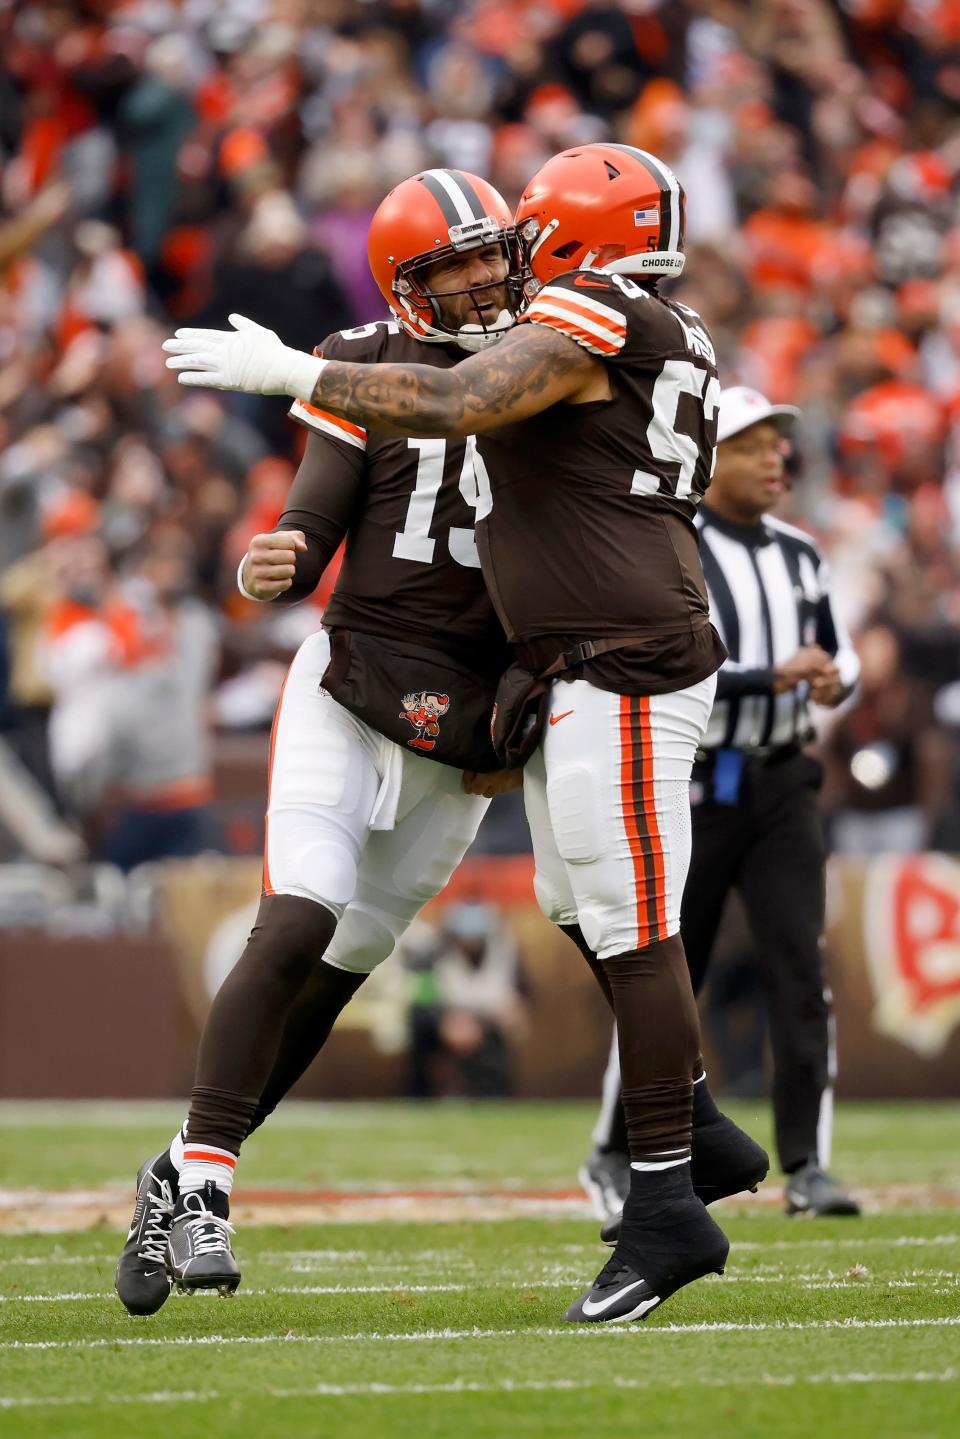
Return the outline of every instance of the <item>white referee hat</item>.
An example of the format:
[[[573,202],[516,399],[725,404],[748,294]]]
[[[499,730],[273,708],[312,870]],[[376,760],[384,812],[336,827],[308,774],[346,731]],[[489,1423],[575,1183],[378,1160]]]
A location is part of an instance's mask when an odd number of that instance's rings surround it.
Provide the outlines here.
[[[761,421],[772,420],[783,434],[789,432],[800,413],[798,407],[787,405],[773,405],[761,392],[746,386],[735,386],[722,390],[719,406],[717,441],[721,442]]]

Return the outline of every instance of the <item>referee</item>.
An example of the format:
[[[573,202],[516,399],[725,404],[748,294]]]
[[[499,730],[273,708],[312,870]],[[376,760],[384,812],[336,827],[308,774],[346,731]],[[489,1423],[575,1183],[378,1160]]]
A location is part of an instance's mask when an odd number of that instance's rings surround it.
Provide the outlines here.
[[[730,654],[719,673],[715,704],[691,782],[692,857],[682,905],[681,931],[695,992],[703,983],[726,897],[734,887],[742,896],[757,951],[773,1056],[773,1105],[777,1154],[786,1177],[786,1212],[820,1215],[858,1214],[858,1205],[824,1167],[829,1161],[832,1113],[830,1019],[821,952],[825,853],[817,796],[821,767],[802,747],[812,734],[808,705],[836,706],[850,693],[858,676],[858,660],[831,604],[825,564],[809,535],[768,516],[785,494],[784,441],[799,412],[793,407],[772,405],[762,394],[745,386],[724,390],[719,404],[717,468],[697,518],[712,618]],[[619,1213],[629,1181],[615,1036],[592,1153],[580,1173],[602,1219]]]

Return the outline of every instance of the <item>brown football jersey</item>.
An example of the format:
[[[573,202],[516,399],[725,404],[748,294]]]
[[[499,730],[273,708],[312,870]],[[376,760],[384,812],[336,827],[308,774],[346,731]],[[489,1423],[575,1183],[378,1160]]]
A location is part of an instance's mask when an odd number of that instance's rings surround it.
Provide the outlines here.
[[[526,421],[479,437],[481,498],[477,533],[487,586],[508,635],[534,663],[547,662],[575,642],[636,634],[639,644],[592,661],[584,674],[600,687],[650,694],[683,687],[711,674],[725,658],[723,647],[711,624],[693,514],[712,476],[720,390],[712,341],[696,313],[618,276],[580,270],[559,277],[539,292],[521,319],[561,331],[607,365],[612,394],[611,401],[556,405]]]
[[[407,439],[363,428],[297,399],[289,413],[317,436],[300,468],[277,528],[303,529],[310,549],[298,558],[295,586],[284,598],[295,601],[313,588],[341,541],[346,538],[345,558],[323,620],[328,627],[412,640],[452,656],[485,675],[499,674],[508,660],[503,633],[486,592],[474,537],[477,489],[474,440]],[[429,364],[447,369],[465,356],[455,349],[412,340],[392,321],[382,321],[329,336],[317,350],[326,358],[365,363]]]

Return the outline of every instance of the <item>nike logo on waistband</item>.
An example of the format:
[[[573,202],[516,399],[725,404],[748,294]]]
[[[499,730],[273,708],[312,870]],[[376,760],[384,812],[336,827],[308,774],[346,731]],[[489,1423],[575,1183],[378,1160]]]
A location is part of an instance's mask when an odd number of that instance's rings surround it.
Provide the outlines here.
[[[549,723],[551,727],[564,718],[567,717],[575,711],[572,709],[555,715],[551,714],[549,718]]]

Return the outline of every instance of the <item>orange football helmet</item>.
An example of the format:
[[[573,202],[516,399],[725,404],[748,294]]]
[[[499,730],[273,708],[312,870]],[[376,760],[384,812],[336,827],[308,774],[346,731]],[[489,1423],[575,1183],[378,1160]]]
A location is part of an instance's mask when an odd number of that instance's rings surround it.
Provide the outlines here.
[[[478,350],[495,341],[512,325],[523,300],[523,270],[520,246],[507,202],[487,181],[461,170],[430,169],[404,180],[385,197],[372,218],[368,239],[368,258],[375,281],[402,328],[415,339],[437,343],[456,343],[466,350]],[[492,324],[465,325],[453,330],[443,321],[439,302],[454,292],[436,295],[427,284],[426,269],[442,258],[499,243],[507,261],[506,281],[508,305]],[[485,285],[471,287],[471,294],[495,287]]]
[[[572,148],[551,158],[528,183],[514,217],[533,276],[541,285],[570,270],[590,268],[636,276],[680,275],[684,264],[685,194],[675,175],[663,161],[643,150],[625,144],[601,142]]]

